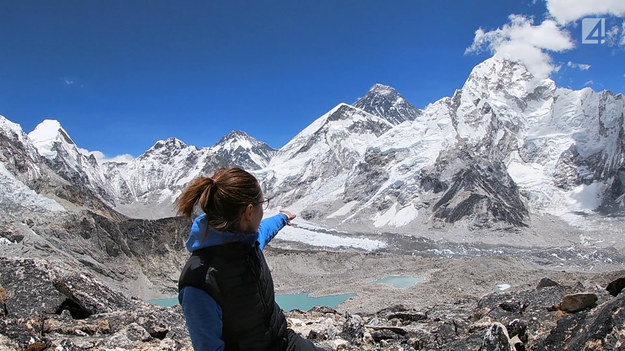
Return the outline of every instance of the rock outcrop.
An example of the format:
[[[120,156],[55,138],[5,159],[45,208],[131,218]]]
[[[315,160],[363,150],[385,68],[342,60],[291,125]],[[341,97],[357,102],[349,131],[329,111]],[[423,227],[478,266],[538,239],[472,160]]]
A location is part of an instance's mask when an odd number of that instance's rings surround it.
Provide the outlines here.
[[[64,263],[35,259],[7,258],[3,257],[0,260],[0,290],[2,310],[0,321],[0,349],[5,350],[135,350],[192,350],[181,311],[179,307],[164,308],[134,298],[130,298],[113,290],[90,275]]]
[[[395,305],[371,314],[362,315],[339,312],[329,307],[317,306],[308,311],[294,310],[285,313],[291,328],[326,349],[341,350],[615,350],[625,342],[625,295],[620,293],[613,297],[604,287],[585,287],[580,284],[569,286],[543,279],[535,289],[491,293],[477,300],[469,299],[432,306],[418,311],[409,306]],[[68,264],[38,259],[0,258],[0,350],[192,350],[181,307],[159,307],[113,290],[92,276]],[[571,313],[570,300],[585,302]]]

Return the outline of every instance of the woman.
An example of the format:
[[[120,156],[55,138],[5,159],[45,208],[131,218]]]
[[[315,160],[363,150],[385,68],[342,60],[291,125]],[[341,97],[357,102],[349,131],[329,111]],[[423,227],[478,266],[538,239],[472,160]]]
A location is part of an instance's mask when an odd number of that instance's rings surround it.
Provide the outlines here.
[[[264,247],[295,215],[283,209],[278,215],[262,220],[264,205],[268,204],[255,177],[240,168],[230,168],[217,171],[212,178],[200,177],[192,181],[176,202],[179,213],[191,218],[197,205],[204,212],[194,220],[186,246],[192,254],[182,271],[179,282],[179,301],[183,309],[190,336],[195,350],[317,350],[313,344],[287,328],[286,318],[275,301],[273,281],[262,251]]]

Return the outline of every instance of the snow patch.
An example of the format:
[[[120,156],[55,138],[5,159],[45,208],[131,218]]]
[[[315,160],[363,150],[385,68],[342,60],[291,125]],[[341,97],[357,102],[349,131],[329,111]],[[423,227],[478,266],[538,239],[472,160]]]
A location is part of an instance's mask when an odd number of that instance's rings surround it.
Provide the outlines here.
[[[339,209],[333,213],[327,216],[327,218],[333,218],[343,216],[347,214],[352,210],[354,206],[358,204],[358,201],[352,201],[347,203]]]
[[[0,163],[0,192],[2,195],[0,198],[0,207],[4,209],[10,209],[14,208],[19,210],[25,208],[33,210],[56,211],[65,211],[65,208],[55,201],[37,193],[22,182],[6,169],[4,163]]]
[[[386,212],[376,217],[374,222],[374,226],[378,228],[387,225],[391,225],[397,227],[405,226],[412,221],[418,216],[418,211],[413,205],[409,205],[397,211],[397,203],[394,203]]]
[[[602,195],[605,191],[607,187],[604,183],[598,182],[587,185],[583,184],[573,189],[569,197],[570,210],[592,211],[597,208],[601,203],[602,199]]]
[[[317,232],[309,229],[298,227],[288,226],[283,228],[276,238],[281,240],[299,242],[313,246],[337,248],[342,247],[351,247],[371,251],[386,247],[386,244],[382,241],[365,238],[352,238]]]
[[[508,289],[511,288],[511,285],[506,283],[499,283],[495,285],[495,290],[499,291],[503,291]]]

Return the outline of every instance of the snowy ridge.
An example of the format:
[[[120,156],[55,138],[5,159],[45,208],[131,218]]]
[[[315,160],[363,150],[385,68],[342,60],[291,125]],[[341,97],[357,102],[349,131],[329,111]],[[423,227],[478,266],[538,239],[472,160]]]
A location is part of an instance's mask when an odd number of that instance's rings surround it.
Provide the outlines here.
[[[418,171],[435,163],[441,151],[453,147],[457,142],[450,113],[448,109],[449,99],[446,98],[428,106],[416,121],[394,127],[372,143],[367,150],[367,156],[363,161],[350,175],[352,187],[348,188],[350,201],[358,200],[359,207],[352,206],[353,210],[344,218],[343,222],[356,219],[373,210],[373,226],[377,228],[386,226],[399,227],[406,225],[417,217],[419,204],[417,191],[420,179]],[[377,178],[383,181],[368,187],[366,191],[361,191],[358,184],[365,183],[372,178]]]
[[[37,149],[40,155],[44,157],[48,165],[69,182],[84,189],[88,189],[93,192],[111,205],[115,203],[113,194],[114,192],[103,169],[94,156],[86,153],[76,145],[68,134],[58,121],[54,120],[44,120],[32,131],[27,135]]]
[[[23,143],[27,142],[27,138],[20,125],[12,122],[5,118],[4,116],[0,115],[0,130],[6,135],[18,140]]]
[[[282,204],[287,204],[296,211],[315,211],[314,207],[325,202],[334,202],[339,198],[345,186],[349,171],[363,160],[368,145],[393,126],[390,122],[347,104],[342,103],[320,117],[277,152],[266,169],[259,171],[258,175],[262,180],[270,196],[275,196]]]
[[[38,157],[38,153],[36,149],[28,137],[24,132],[19,124],[14,123],[5,118],[4,116],[0,115],[0,135],[5,136],[9,140],[15,143],[19,143],[21,147],[25,148],[28,157],[34,159]],[[5,150],[7,147],[5,144]]]
[[[25,211],[34,212],[65,211],[64,207],[54,200],[39,194],[31,188],[34,183],[42,178],[44,174],[39,155],[29,139],[20,126],[0,116],[0,194],[0,207],[4,214],[19,215]]]
[[[58,154],[55,148],[56,144],[75,146],[75,144],[58,121],[47,119],[37,125],[33,131],[28,134],[29,137],[33,144],[38,150],[41,155],[47,158],[56,158]]]
[[[615,95],[608,92],[595,92],[589,89],[574,91],[566,89],[557,89],[554,93],[553,115],[547,114],[543,120],[537,120],[528,131],[522,147],[519,152],[511,155],[508,168],[510,173],[518,184],[528,191],[530,203],[535,211],[543,211],[561,216],[573,211],[592,211],[611,200],[605,196],[609,189],[615,185],[624,166],[623,125],[623,113],[625,106],[622,95]]]
[[[216,144],[211,149],[218,155],[226,159],[230,159],[234,163],[245,169],[253,170],[266,167],[269,161],[277,151],[270,147],[265,143],[261,142],[242,131],[232,131],[225,136]]]
[[[391,87],[377,84],[352,105],[341,103],[314,121],[277,151],[241,131],[232,131],[212,147],[197,148],[174,138],[159,141],[137,158],[123,162],[99,162],[87,152],[77,147],[57,121],[46,121],[27,137],[16,124],[0,117],[0,129],[32,150],[37,149],[49,165],[70,182],[90,190],[119,211],[132,217],[157,218],[174,215],[172,204],[186,184],[195,177],[210,175],[218,168],[237,165],[249,170],[257,176],[273,205],[288,207],[302,218],[326,227],[375,231],[391,230],[409,232],[416,223],[439,228],[451,225],[470,229],[528,225],[533,214],[552,214],[580,226],[585,222],[580,212],[588,215],[622,213],[625,209],[625,103],[622,94],[558,88],[551,79],[536,79],[521,63],[491,58],[474,67],[462,88],[420,110],[416,108]],[[40,156],[33,150],[32,159]]]

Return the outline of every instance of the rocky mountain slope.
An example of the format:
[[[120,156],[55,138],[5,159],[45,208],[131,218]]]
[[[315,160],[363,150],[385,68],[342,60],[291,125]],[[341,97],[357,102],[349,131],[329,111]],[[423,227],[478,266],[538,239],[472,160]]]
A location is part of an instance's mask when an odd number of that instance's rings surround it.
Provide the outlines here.
[[[220,167],[224,167],[234,163],[248,169],[257,169],[265,166],[276,151],[266,144],[258,141],[241,131],[234,131],[222,138],[215,146],[208,148],[200,148],[189,146],[175,138],[157,141],[151,148],[131,161],[110,161],[101,163],[89,152],[76,146],[67,133],[57,121],[46,120],[36,127],[28,136],[49,167],[57,170],[58,174],[76,186],[92,192],[114,209],[131,217],[148,219],[174,216],[173,203],[183,187],[196,176],[209,173]]]
[[[492,292],[483,296],[443,302],[418,308],[397,304],[370,313],[345,313],[321,305],[307,311],[284,311],[290,328],[318,344],[332,350],[567,350],[617,350],[622,345],[625,319],[625,296],[622,292],[625,282],[622,271],[595,275],[583,282],[559,282],[546,277],[534,282],[530,288]],[[192,350],[180,306],[160,307],[119,294],[88,274],[77,271],[70,265],[38,259],[18,259],[1,257],[0,262],[0,349],[9,350]]]
[[[64,167],[59,173],[51,168],[53,161],[67,160],[62,156],[77,155],[75,166],[86,160],[67,136],[61,142],[55,141],[49,149],[51,158],[45,158],[38,153],[27,135],[17,125],[0,116],[0,186],[2,211],[0,215],[0,244],[4,257],[14,257],[40,259],[66,263],[92,271],[100,278],[115,286],[124,286],[126,291],[139,296],[171,294],[171,281],[176,281],[179,270],[186,256],[183,243],[188,231],[189,222],[179,218],[168,218],[156,221],[129,218],[112,209],[93,188],[82,182],[72,183],[71,179],[94,180],[82,167]],[[165,286],[166,292],[160,290]]]
[[[186,183],[196,176],[213,172],[217,167],[238,165],[254,172],[262,182],[268,196],[277,198],[274,203],[291,208],[313,222],[342,229],[409,231],[415,224],[433,227],[458,226],[473,229],[508,226],[523,227],[530,225],[533,216],[547,214],[557,216],[575,225],[582,225],[589,214],[622,214],[625,207],[625,130],[623,124],[625,104],[622,94],[558,88],[551,79],[535,79],[521,63],[491,58],[475,67],[460,90],[419,110],[391,87],[378,84],[352,105],[342,103],[317,119],[277,151],[240,131],[232,132],[210,148],[196,148],[174,138],[158,142],[146,152],[129,162],[108,162],[101,164],[76,146],[57,121],[45,121],[29,134],[31,153],[33,147],[45,158],[47,165],[69,182],[93,193],[113,208],[131,217],[159,218],[173,215],[172,203]]]

